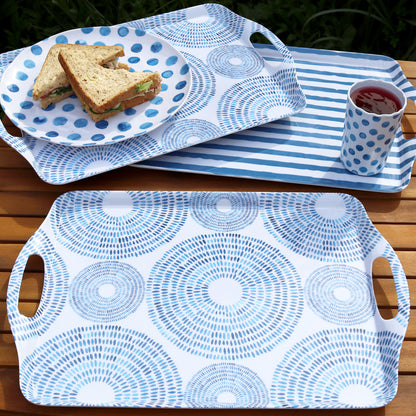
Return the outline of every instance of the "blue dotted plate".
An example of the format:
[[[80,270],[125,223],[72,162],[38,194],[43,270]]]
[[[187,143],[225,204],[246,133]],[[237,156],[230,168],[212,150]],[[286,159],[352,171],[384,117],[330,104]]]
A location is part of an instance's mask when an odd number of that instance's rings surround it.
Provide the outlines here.
[[[1,102],[6,113],[17,126],[32,136],[58,144],[77,146],[103,145],[117,142],[152,131],[173,116],[186,101],[191,88],[191,74],[184,56],[166,41],[143,30],[124,26],[117,27],[94,27],[71,30],[51,37],[23,50],[5,72],[0,85]],[[67,43],[105,45],[122,45],[126,55],[118,60],[136,71],[159,71],[163,78],[161,93],[151,101],[127,110],[106,120],[95,122],[82,109],[79,101],[75,95],[45,109],[41,108],[39,101],[33,101],[32,96],[33,83],[39,73],[50,47],[56,43]]]

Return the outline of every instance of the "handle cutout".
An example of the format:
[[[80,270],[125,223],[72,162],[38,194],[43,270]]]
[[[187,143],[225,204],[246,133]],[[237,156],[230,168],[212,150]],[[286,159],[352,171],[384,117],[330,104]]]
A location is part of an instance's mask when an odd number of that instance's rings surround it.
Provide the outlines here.
[[[19,297],[18,309],[21,314],[29,318],[33,317],[37,311],[40,303],[44,282],[44,260],[38,255],[31,255],[29,258],[24,271],[20,288]]]
[[[398,303],[397,294],[393,277],[393,273],[389,261],[384,257],[380,257],[375,259],[372,266],[372,276],[374,292],[379,312],[382,318],[387,320],[392,319],[397,315],[398,307]]]
[[[263,34],[259,32],[255,32],[251,34],[250,38],[250,42],[253,44],[253,43],[264,44],[272,45],[272,42]]]

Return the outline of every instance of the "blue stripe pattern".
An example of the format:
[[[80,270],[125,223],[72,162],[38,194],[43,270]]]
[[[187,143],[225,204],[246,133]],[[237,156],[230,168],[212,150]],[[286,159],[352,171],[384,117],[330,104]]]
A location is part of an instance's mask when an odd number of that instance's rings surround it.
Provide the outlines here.
[[[377,175],[365,178],[349,173],[343,166],[339,158],[347,90],[351,84],[359,80],[371,77],[393,82],[405,91],[408,98],[416,101],[416,90],[406,79],[396,61],[386,56],[289,47],[294,58],[298,80],[307,100],[307,107],[301,113],[241,132],[138,163],[137,166],[229,176],[234,176],[296,183],[385,192],[396,192],[405,188],[410,180],[412,167],[416,154],[416,140],[404,140],[401,129],[398,133],[385,169]],[[279,63],[281,59],[272,46],[255,44],[256,50],[269,62]]]

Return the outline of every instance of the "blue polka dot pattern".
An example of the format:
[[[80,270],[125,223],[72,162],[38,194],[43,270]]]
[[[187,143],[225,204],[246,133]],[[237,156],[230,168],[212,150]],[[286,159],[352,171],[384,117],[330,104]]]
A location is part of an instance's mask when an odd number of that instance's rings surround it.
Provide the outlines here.
[[[403,106],[401,110],[395,113],[389,114],[377,115],[358,109],[348,94],[347,100],[346,113],[340,158],[347,170],[357,175],[368,176],[376,175],[382,171],[386,165],[388,157],[394,141],[396,131],[400,126],[401,117],[402,117],[407,99],[399,88],[395,91],[399,91],[403,96],[401,99]],[[370,80],[365,80],[350,88],[352,92],[354,88],[359,88],[368,85],[372,85]],[[389,90],[396,87],[382,81],[377,81],[377,85],[386,88]]]
[[[82,317],[91,321],[105,323],[118,321],[130,315],[139,307],[144,295],[144,280],[138,271],[133,267],[125,263],[110,261],[95,263],[82,270],[73,280],[70,287],[70,302],[73,309]]]
[[[230,45],[219,47],[211,50],[207,57],[207,63],[215,72],[222,76],[230,78],[246,78],[258,75],[263,68],[264,64],[264,60],[259,56],[253,48],[236,45],[231,46]]]
[[[181,397],[181,380],[176,367],[171,358],[160,345],[143,333],[113,325],[97,325],[90,327],[79,327],[58,335],[46,342],[22,363],[23,375],[20,380],[22,392],[28,400],[40,405],[53,403],[58,406],[96,406],[173,407]],[[35,385],[36,389],[31,388]]]
[[[26,48],[5,71],[0,84],[0,93],[5,106],[5,112],[19,128],[37,138],[52,143],[75,147],[101,145],[122,141],[132,137],[146,134],[155,129],[174,115],[186,101],[191,87],[191,73],[185,69],[188,65],[182,54],[167,42],[147,32],[139,33],[133,28],[126,26],[106,27],[94,27],[88,30],[76,29],[56,35],[42,41],[30,48]],[[28,92],[32,89],[48,51],[56,43],[101,44],[120,44],[125,49],[125,56],[119,61],[127,60],[132,71],[158,71],[162,74],[168,71],[170,76],[165,78],[160,96],[164,101],[156,103],[150,101],[138,106],[134,114],[122,112],[104,122],[94,123],[82,108],[75,95],[45,109],[36,101],[32,107],[26,106]],[[176,86],[179,84],[183,85],[179,94]],[[86,121],[80,124],[79,119]],[[131,117],[128,121],[125,117]]]
[[[362,259],[368,255],[382,238],[379,234],[374,232],[374,227],[361,204],[354,198],[345,194],[313,193],[306,194],[276,193],[261,199],[261,213],[266,230],[279,241],[298,254],[318,260],[349,262]]]
[[[200,143],[214,137],[221,137],[221,130],[214,124],[202,119],[186,119],[184,120],[179,120],[166,128],[162,134],[162,146],[164,150],[168,150],[179,149]]]
[[[277,407],[306,408],[316,407],[325,408],[341,408],[377,407],[383,406],[393,399],[397,386],[399,350],[401,343],[401,337],[393,333],[385,331],[376,333],[359,329],[349,329],[340,328],[320,331],[301,340],[284,356],[274,373],[271,391],[271,400]]]
[[[43,230],[38,230],[23,248],[17,259],[10,278],[8,300],[8,318],[16,340],[25,340],[40,336],[46,332],[54,322],[64,308],[68,295],[69,277],[66,265],[47,235]],[[14,290],[20,286],[21,281],[26,265],[27,259],[32,255],[38,255],[43,259],[47,259],[44,263],[44,271],[45,275],[43,285],[41,301],[34,316],[29,319],[20,313],[18,306],[20,289]]]
[[[314,271],[307,279],[304,290],[307,303],[314,313],[326,321],[339,325],[354,325],[366,322],[376,314],[377,306],[373,292],[372,277],[356,268],[345,265],[328,265]]]
[[[190,204],[191,214],[195,221],[204,227],[212,230],[221,231],[234,231],[243,229],[253,223],[258,215],[258,199],[257,194],[253,193],[221,192],[206,193],[202,192],[194,192],[191,197]]]
[[[172,240],[185,222],[187,215],[187,199],[181,194],[163,193],[107,192],[99,192],[83,193],[72,193],[72,194],[55,202],[56,207],[51,213],[51,220],[54,233],[58,241],[73,252],[97,259],[121,259],[134,257],[140,254],[149,253],[164,244]]]
[[[214,97],[216,92],[216,79],[213,73],[202,60],[188,53],[183,53],[188,62],[192,70],[192,83],[190,97],[173,118],[172,120],[180,119],[187,117],[204,109]]]
[[[207,358],[229,360],[252,357],[256,357],[272,350],[292,333],[301,315],[303,307],[298,275],[292,264],[275,248],[260,240],[242,235],[217,233],[212,235],[201,234],[177,244],[162,257],[151,270],[150,278],[147,284],[147,299],[149,310],[149,316],[161,333],[182,350]],[[222,298],[226,292],[227,299]]]
[[[262,380],[255,372],[244,366],[233,363],[217,363],[204,368],[194,375],[186,387],[185,396],[185,401],[189,407],[196,408],[262,408],[267,406],[269,398],[267,389]]]

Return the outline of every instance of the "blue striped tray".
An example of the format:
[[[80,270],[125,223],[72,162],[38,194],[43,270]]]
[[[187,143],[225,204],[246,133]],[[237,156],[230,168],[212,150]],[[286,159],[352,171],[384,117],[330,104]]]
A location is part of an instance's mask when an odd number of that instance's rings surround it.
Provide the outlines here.
[[[383,192],[397,192],[404,189],[410,181],[412,168],[416,154],[416,140],[407,140],[403,137],[402,130],[398,132],[385,168],[381,173],[373,177],[362,177],[349,173],[343,166],[339,158],[347,90],[357,80],[368,78],[376,78],[392,82],[403,89],[409,99],[416,100],[416,90],[405,77],[398,63],[394,60],[385,56],[292,47],[289,47],[295,61],[296,72],[302,89],[307,99],[307,106],[305,110],[295,115],[257,127],[140,163],[135,166],[228,176],[234,176],[287,182]],[[274,47],[267,45],[255,45],[256,49],[266,60],[274,61],[278,60]]]

